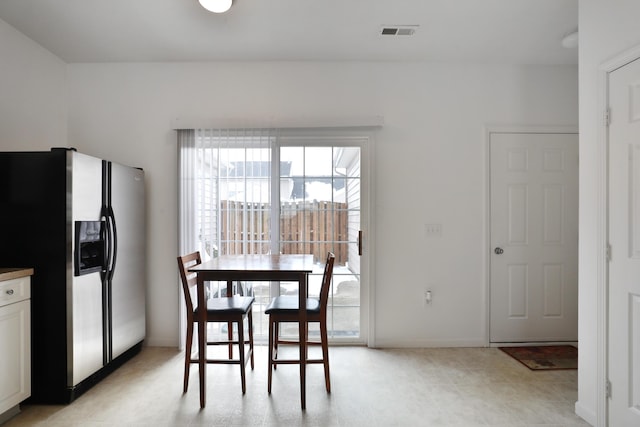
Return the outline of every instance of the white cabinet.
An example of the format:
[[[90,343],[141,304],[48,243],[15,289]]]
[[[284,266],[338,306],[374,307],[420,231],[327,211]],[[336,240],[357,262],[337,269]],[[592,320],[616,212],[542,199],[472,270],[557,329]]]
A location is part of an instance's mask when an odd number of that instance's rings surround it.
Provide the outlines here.
[[[20,403],[31,395],[31,324],[30,301],[30,275],[33,270],[16,270],[0,269],[0,379],[0,422],[12,413],[18,412]],[[10,277],[7,281],[2,279]]]

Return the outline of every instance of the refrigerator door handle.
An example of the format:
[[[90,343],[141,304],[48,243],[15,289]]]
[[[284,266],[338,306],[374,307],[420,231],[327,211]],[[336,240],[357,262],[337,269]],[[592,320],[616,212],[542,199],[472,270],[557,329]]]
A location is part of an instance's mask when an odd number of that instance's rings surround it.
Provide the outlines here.
[[[110,274],[109,279],[111,280],[113,276],[115,270],[117,258],[118,250],[118,236],[116,223],[115,216],[113,210],[111,206],[108,207],[109,213],[109,217],[112,224],[112,250],[113,254],[110,267]]]
[[[117,248],[117,237],[115,218],[111,207],[104,207],[102,217],[105,223],[105,234],[104,238],[105,246],[105,257],[103,273],[103,280],[108,282],[112,279],[115,267]]]
[[[112,241],[111,223],[109,219],[107,207],[102,207],[101,219],[104,223],[103,233],[104,249],[104,258],[102,271],[101,273],[103,282],[107,280],[109,270],[112,256],[112,246],[111,239]]]
[[[106,217],[107,239],[106,275],[107,280],[111,280],[113,278],[117,257],[117,228],[113,209],[109,206],[107,209]]]

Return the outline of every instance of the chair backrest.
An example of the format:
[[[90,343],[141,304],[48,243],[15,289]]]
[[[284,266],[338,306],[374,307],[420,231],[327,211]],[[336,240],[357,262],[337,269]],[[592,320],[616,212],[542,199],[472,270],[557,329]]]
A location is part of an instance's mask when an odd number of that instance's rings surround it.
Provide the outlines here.
[[[187,311],[188,316],[192,315],[194,311],[194,306],[191,295],[191,289],[197,285],[197,277],[196,273],[190,273],[188,269],[196,265],[201,264],[200,252],[194,252],[183,256],[178,256],[177,258],[180,274]]]
[[[320,293],[320,308],[321,312],[326,313],[326,309],[328,302],[328,295],[330,287],[335,258],[335,254],[328,252],[323,275]]]

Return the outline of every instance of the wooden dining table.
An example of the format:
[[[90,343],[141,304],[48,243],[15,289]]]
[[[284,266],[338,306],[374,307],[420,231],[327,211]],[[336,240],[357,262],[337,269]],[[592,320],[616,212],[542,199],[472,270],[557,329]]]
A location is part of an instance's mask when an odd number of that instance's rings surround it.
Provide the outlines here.
[[[299,286],[299,307],[304,307],[299,312],[299,334],[301,406],[304,411],[306,407],[306,348],[307,320],[306,305],[308,278],[313,268],[313,255],[297,254],[263,255],[249,254],[251,255],[223,255],[189,268],[189,271],[197,273],[197,295],[198,307],[206,307],[205,294],[205,283],[209,281],[227,281],[227,289],[231,289],[233,281],[278,281],[297,282]],[[206,310],[198,310],[198,354],[200,393],[200,407],[205,408],[206,398],[205,394],[206,386]]]

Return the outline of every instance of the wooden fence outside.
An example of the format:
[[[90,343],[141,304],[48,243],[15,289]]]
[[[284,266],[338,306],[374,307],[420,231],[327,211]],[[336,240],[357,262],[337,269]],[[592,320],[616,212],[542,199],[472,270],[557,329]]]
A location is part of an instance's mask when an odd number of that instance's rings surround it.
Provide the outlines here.
[[[309,201],[303,202],[281,202],[280,232],[281,252],[285,254],[312,254],[316,262],[324,262],[327,252],[332,251],[336,256],[336,263],[343,265],[348,261],[347,241],[348,237],[348,213],[346,203]],[[237,254],[244,253],[247,244],[247,253],[268,253],[270,244],[269,233],[271,214],[270,203],[249,203],[224,200],[221,204],[221,254]]]

